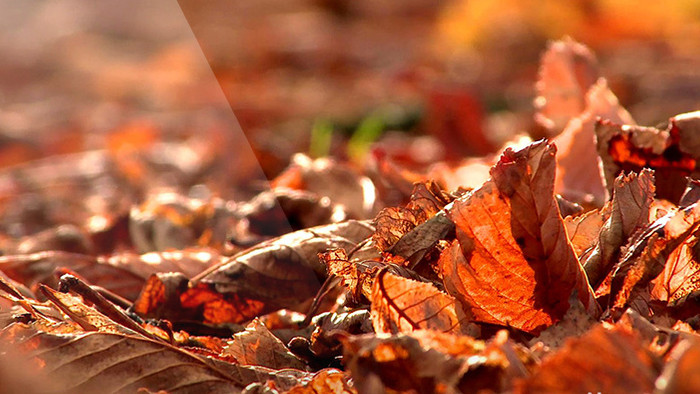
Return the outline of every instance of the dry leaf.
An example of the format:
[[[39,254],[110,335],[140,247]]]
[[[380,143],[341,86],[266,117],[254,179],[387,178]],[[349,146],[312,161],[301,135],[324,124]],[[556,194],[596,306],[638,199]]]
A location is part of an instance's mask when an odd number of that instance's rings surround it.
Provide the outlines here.
[[[651,281],[662,272],[670,254],[700,226],[700,205],[694,204],[686,208],[672,212],[650,224],[632,239],[620,261],[616,266],[612,277],[610,307],[623,308],[633,297],[637,292],[644,290]]]
[[[599,154],[602,160],[606,184],[609,191],[613,189],[614,179],[622,172],[638,172],[645,167],[654,169],[656,177],[656,193],[658,198],[666,199],[672,202],[678,202],[685,189],[687,175],[696,178],[700,175],[697,164],[700,147],[700,111],[675,116],[669,120],[669,126],[663,130],[657,128],[623,125],[608,121],[598,121],[595,129]]]
[[[558,149],[557,162],[557,170],[555,182],[555,192],[561,194],[565,197],[578,202],[586,202],[595,206],[602,206],[607,199],[601,164],[598,155],[594,127],[598,118],[606,119],[621,124],[634,124],[633,118],[619,105],[616,97],[609,89],[605,80],[601,78],[589,89],[585,97],[586,105],[585,110],[568,122],[564,131],[553,139]]]
[[[423,329],[427,329],[456,334],[478,336],[479,328],[473,324],[469,324],[470,317],[466,315],[456,303],[455,299],[439,290],[431,284],[400,277],[383,268],[374,280],[371,298],[372,322],[376,333],[389,333],[393,334]]]
[[[658,373],[657,368],[658,362],[642,343],[638,335],[624,327],[616,326],[610,330],[599,324],[582,337],[569,340],[560,350],[543,361],[539,369],[528,378],[516,385],[515,393],[568,392],[651,392],[654,388],[654,382]]]
[[[591,315],[598,314],[596,303],[581,266],[568,239],[553,193],[555,162],[555,147],[545,142],[537,142],[518,152],[507,150],[491,173],[493,179],[467,197],[458,199],[447,214],[457,227],[457,239],[442,255],[439,262],[447,291],[456,298],[477,321],[510,326],[529,332],[536,333],[560,320],[569,308],[568,299],[574,290]]]
[[[612,267],[619,259],[622,247],[635,232],[648,224],[650,212],[654,194],[654,180],[653,171],[645,169],[638,175],[632,172],[628,175],[622,174],[616,178],[613,191],[612,203],[609,216],[600,232],[596,246],[583,265],[592,288],[597,288],[608,274]]]
[[[564,225],[569,239],[576,254],[580,261],[585,261],[585,259],[592,251],[598,240],[599,233],[605,221],[604,213],[597,209],[578,216],[566,216],[564,219]]]
[[[694,292],[700,289],[700,263],[698,260],[698,240],[696,235],[691,235],[677,248],[671,253],[666,261],[663,271],[655,280],[654,288],[652,294],[655,298],[663,301],[667,301],[672,304],[677,302]]]
[[[586,93],[599,77],[597,62],[594,55],[585,45],[578,43],[568,37],[562,40],[551,42],[543,55],[540,63],[539,76],[536,86],[538,96],[535,100],[535,106],[538,111],[535,118],[547,131],[547,136],[554,136],[560,133],[571,119],[578,116],[584,111]]]
[[[290,352],[284,344],[268,330],[266,326],[257,319],[254,319],[246,328],[245,330],[235,334],[231,340],[228,340],[222,353],[225,356],[232,356],[240,365],[250,365],[267,367],[273,369],[292,368],[302,370],[306,370],[306,364],[296,356]]]

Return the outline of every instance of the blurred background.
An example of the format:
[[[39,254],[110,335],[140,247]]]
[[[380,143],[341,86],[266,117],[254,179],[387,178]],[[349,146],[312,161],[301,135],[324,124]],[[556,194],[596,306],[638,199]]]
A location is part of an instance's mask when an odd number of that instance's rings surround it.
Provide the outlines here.
[[[174,166],[173,171],[212,168],[211,158],[226,156],[223,171],[208,173],[208,182],[231,182],[230,191],[279,174],[295,151],[316,156],[334,155],[361,165],[376,146],[414,166],[492,152],[519,131],[539,136],[532,119],[538,61],[549,40],[567,35],[589,46],[597,54],[601,71],[620,100],[640,124],[654,125],[675,114],[700,108],[700,2],[693,0],[660,2],[648,0],[591,0],[563,1],[506,0],[401,1],[377,0],[161,0],[144,2],[133,0],[0,1],[0,166],[6,167],[48,156],[107,148],[134,177],[144,176],[132,157],[147,146],[164,167]],[[175,178],[165,176],[155,182],[168,185]],[[163,140],[182,144],[155,148]]]

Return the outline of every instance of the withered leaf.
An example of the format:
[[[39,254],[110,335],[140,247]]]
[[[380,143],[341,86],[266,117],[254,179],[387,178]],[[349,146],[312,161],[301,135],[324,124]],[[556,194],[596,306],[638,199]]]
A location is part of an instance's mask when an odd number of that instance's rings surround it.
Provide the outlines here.
[[[40,365],[56,389],[65,392],[135,392],[142,387],[150,390],[216,392],[224,393],[237,392],[247,383],[240,376],[230,375],[203,359],[164,343],[157,342],[141,337],[95,332],[67,335],[54,334],[47,332],[39,332],[26,326],[14,325],[3,331],[0,337],[5,341],[10,342],[26,352],[26,357]]]
[[[269,331],[269,329],[257,319],[254,319],[246,328],[245,330],[234,335],[232,340],[228,340],[222,353],[226,356],[232,356],[239,364],[246,365],[253,365],[262,366],[274,369],[292,368],[302,370],[306,369],[305,363],[289,351],[283,343]]]
[[[538,337],[534,338],[529,342],[532,346],[541,343],[551,349],[555,349],[561,347],[566,339],[573,337],[579,337],[588,331],[596,322],[594,318],[590,316],[580,301],[572,295],[569,300],[570,308],[561,320],[555,324],[542,331]]]
[[[232,256],[223,263],[204,272],[192,280],[188,289],[183,292],[172,294],[179,299],[169,301],[161,296],[149,298],[147,311],[166,310],[158,306],[158,302],[178,304],[183,315],[196,316],[208,323],[243,322],[258,316],[284,308],[289,309],[301,308],[302,304],[315,296],[326,275],[326,269],[318,259],[317,254],[328,249],[341,248],[352,249],[361,241],[369,237],[374,229],[367,222],[355,221],[339,223],[293,232],[266,242]],[[154,289],[162,288],[155,281]],[[160,300],[154,303],[149,300]]]
[[[653,170],[643,169],[639,175],[632,173],[628,175],[622,174],[615,179],[610,215],[601,229],[596,246],[583,265],[589,281],[594,289],[599,286],[614,264],[618,261],[621,247],[625,245],[634,232],[647,225],[649,221],[649,216],[654,194],[654,181]]]
[[[404,207],[394,207],[384,208],[377,216],[375,220],[376,230],[373,238],[376,243],[378,248],[382,251],[387,251],[393,246],[404,236],[417,226],[425,222],[441,210],[446,205],[452,201],[452,197],[448,195],[434,182],[428,181],[429,182],[415,184],[409,203]]]
[[[93,283],[99,284],[106,289],[127,299],[132,300],[136,299],[146,278],[134,273],[126,267],[108,264],[104,259],[92,256],[54,251],[36,253],[27,255],[0,256],[0,269],[12,278],[31,287],[41,283],[51,287],[57,287],[57,282],[54,272],[59,268],[66,268]]]
[[[315,394],[322,393],[345,394],[352,394],[357,392],[348,382],[348,376],[340,370],[328,368],[330,369],[324,369],[314,374],[310,381],[294,387],[287,392],[287,394]]]
[[[447,291],[461,302],[477,321],[511,326],[527,332],[536,333],[558,321],[569,308],[568,300],[574,289],[590,314],[597,315],[598,308],[582,268],[567,237],[553,192],[556,147],[541,140],[519,151],[506,150],[499,162],[491,171],[492,179],[470,196],[456,200],[448,215],[457,226],[457,239],[442,255],[439,262]]]
[[[615,267],[610,288],[610,306],[617,308],[622,308],[632,299],[635,292],[644,288],[657,276],[663,271],[668,257],[682,242],[700,226],[700,207],[697,203],[685,208],[670,212],[665,216],[650,224],[642,231],[638,232],[632,239],[620,261]]]
[[[469,316],[464,314],[463,309],[456,305],[456,300],[431,284],[400,277],[383,268],[375,278],[372,290],[371,303],[372,322],[375,332],[393,334],[421,329],[428,329],[457,334],[477,336],[479,332],[478,327],[469,322]]]
[[[616,97],[609,89],[605,80],[601,78],[590,88],[585,96],[586,107],[582,113],[573,118],[568,122],[564,131],[553,139],[558,149],[557,160],[557,171],[555,181],[555,192],[559,193],[568,198],[578,202],[586,202],[595,206],[601,206],[606,200],[606,190],[597,150],[594,127],[597,119],[600,118],[623,124],[634,124],[633,118],[619,105]]]
[[[652,392],[657,374],[657,361],[645,347],[636,333],[621,326],[616,326],[610,330],[599,324],[580,338],[571,339],[558,351],[544,360],[539,368],[528,378],[516,384],[516,393],[566,392]]]
[[[669,120],[668,128],[662,130],[657,128],[618,124],[608,121],[599,121],[595,128],[598,152],[602,160],[606,184],[609,191],[613,189],[614,179],[622,172],[638,172],[645,167],[654,169],[656,177],[656,193],[658,197],[677,203],[685,190],[687,175],[696,178],[700,175],[698,168],[698,154],[700,147],[700,111],[675,116]]]
[[[378,205],[376,188],[370,179],[359,174],[347,165],[339,163],[329,158],[320,158],[314,160],[303,154],[296,154],[292,159],[292,164],[279,176],[270,183],[273,188],[284,187],[308,191],[322,197],[326,197],[334,204],[343,206],[350,219],[367,219],[372,217],[376,212]]]
[[[566,216],[563,221],[569,239],[576,254],[580,261],[585,261],[585,257],[591,253],[598,240],[600,230],[605,222],[605,213],[598,209],[589,211],[582,215],[576,216]]]
[[[700,386],[700,343],[699,339],[691,340],[686,339],[676,346],[671,353],[670,358],[671,361],[666,365],[661,375],[656,382],[656,388],[658,393],[667,393],[690,394],[696,392]]]
[[[344,249],[334,249],[319,254],[320,260],[327,266],[328,274],[337,276],[341,279],[341,283],[349,289],[355,300],[361,300],[363,295],[367,301],[372,299],[372,288],[375,276],[379,273],[380,269],[385,268],[391,272],[400,276],[408,278],[420,279],[419,275],[407,268],[382,261],[352,259],[351,261]]]
[[[350,337],[343,340],[344,354],[345,363],[353,379],[355,388],[361,393],[376,393],[391,390],[403,391],[412,390],[419,392],[435,392],[438,387],[455,388],[459,381],[463,367],[464,361],[435,349],[423,347],[416,337],[421,335],[422,331],[415,331],[411,335],[401,334],[394,336],[378,336],[371,334]],[[450,338],[460,338],[454,336]]]
[[[592,52],[585,46],[569,38],[563,40],[555,41],[550,43],[540,62],[539,77],[536,86],[538,96],[535,100],[535,106],[537,110],[536,119],[547,131],[547,136],[554,136],[560,133],[571,119],[577,116],[584,111],[585,105],[584,97],[590,86],[594,84],[599,75],[596,59]]]
[[[691,235],[677,248],[671,253],[666,261],[663,271],[654,281],[654,287],[652,293],[655,298],[672,303],[677,302],[695,291],[700,290],[700,263],[698,260],[698,240],[696,235]]]
[[[159,252],[151,252],[139,255],[130,253],[117,254],[104,258],[97,259],[100,263],[107,264],[133,272],[145,279],[151,275],[162,272],[176,272],[184,274],[188,278],[194,277],[209,268],[223,263],[226,258],[213,249],[207,248],[189,248],[191,249],[165,251]]]

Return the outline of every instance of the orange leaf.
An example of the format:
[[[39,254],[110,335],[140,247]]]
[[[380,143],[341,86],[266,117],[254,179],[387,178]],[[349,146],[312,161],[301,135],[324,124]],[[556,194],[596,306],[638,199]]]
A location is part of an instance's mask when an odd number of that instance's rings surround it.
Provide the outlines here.
[[[512,326],[527,332],[536,333],[560,320],[569,308],[568,298],[574,290],[590,314],[597,315],[598,308],[581,266],[568,239],[553,193],[556,147],[541,140],[519,151],[506,150],[498,163],[491,171],[492,179],[471,195],[457,199],[447,214],[457,226],[457,240],[442,254],[439,264],[443,273],[446,289],[472,313],[477,321]]]
[[[656,359],[645,348],[637,334],[621,325],[609,330],[599,325],[580,338],[569,340],[561,350],[545,360],[536,372],[516,386],[515,393],[572,392],[653,392],[657,372],[655,368]]]
[[[376,333],[390,333],[409,332],[419,329],[430,329],[444,332],[474,336],[479,335],[478,328],[474,325],[469,323],[469,316],[466,316],[451,296],[442,292],[430,283],[417,281],[401,277],[383,269],[375,278],[372,290],[371,306],[372,322]]]

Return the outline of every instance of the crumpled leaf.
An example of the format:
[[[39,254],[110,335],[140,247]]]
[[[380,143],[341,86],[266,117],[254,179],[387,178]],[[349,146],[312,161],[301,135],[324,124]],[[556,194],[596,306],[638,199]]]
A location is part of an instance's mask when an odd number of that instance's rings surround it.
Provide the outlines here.
[[[530,377],[516,384],[515,393],[570,392],[653,392],[655,379],[658,374],[657,361],[645,347],[636,333],[622,326],[615,326],[611,330],[599,324],[582,337],[571,339],[558,351],[543,361],[541,366]]]
[[[700,263],[698,260],[698,237],[694,234],[689,237],[678,247],[671,253],[665,263],[663,271],[654,281],[654,287],[651,294],[657,299],[668,302],[672,304],[681,300],[695,291],[700,290]]]
[[[415,184],[409,203],[404,207],[394,207],[384,208],[377,216],[375,220],[376,232],[372,237],[380,251],[387,251],[393,246],[404,236],[417,226],[425,222],[443,209],[442,208],[454,199],[444,192],[436,183],[430,181],[428,182]]]
[[[575,253],[580,261],[585,261],[585,259],[592,251],[598,240],[600,230],[605,222],[605,213],[598,209],[589,211],[582,215],[576,216],[567,216],[563,219],[567,234]]]
[[[332,203],[344,207],[350,219],[367,219],[373,217],[379,205],[377,199],[377,192],[376,188],[370,179],[359,174],[349,167],[328,158],[321,158],[313,160],[304,154],[297,154],[292,157],[292,162],[286,170],[271,182],[272,188],[286,187],[292,189],[305,190],[321,197],[327,197]]]
[[[527,332],[536,333],[560,320],[569,308],[568,298],[575,289],[579,298],[591,315],[597,315],[598,308],[581,266],[568,239],[553,192],[556,147],[541,140],[519,151],[506,150],[499,162],[491,171],[492,179],[470,196],[457,200],[447,214],[457,227],[457,239],[441,256],[439,262],[447,291],[458,300],[477,321],[514,327]]]
[[[57,279],[54,274],[58,268],[66,268],[93,283],[99,283],[106,289],[129,300],[136,299],[146,278],[134,273],[126,267],[107,264],[105,260],[98,257],[54,251],[36,253],[27,255],[0,256],[0,269],[12,278],[32,288],[41,283],[51,287],[57,287]]]
[[[589,89],[585,96],[586,107],[583,112],[570,120],[561,134],[553,139],[558,149],[557,160],[557,171],[555,181],[555,192],[561,194],[565,197],[578,202],[586,202],[595,206],[601,206],[608,199],[596,145],[595,124],[598,118],[606,119],[621,124],[635,124],[633,119],[625,109],[620,106],[615,96],[608,87],[605,79],[601,78]]]
[[[353,394],[358,392],[348,383],[348,376],[340,370],[330,369],[324,369],[314,374],[310,381],[291,388],[286,394],[316,394],[323,393],[346,394]]]
[[[547,136],[554,136],[560,133],[571,119],[577,116],[584,111],[586,93],[599,77],[599,73],[595,56],[585,45],[578,43],[568,37],[561,40],[550,42],[546,51],[542,56],[540,63],[539,76],[536,86],[537,94],[535,101],[535,106],[537,110],[535,120],[547,130]]]
[[[449,295],[439,290],[432,284],[413,280],[396,275],[383,268],[378,274],[374,281],[371,298],[372,322],[376,333],[388,333],[393,334],[423,329],[428,329],[455,334],[468,335],[475,337],[480,333],[478,327],[473,324],[469,324],[470,316],[464,314],[463,310],[456,304],[456,300]]]
[[[621,252],[621,248],[635,232],[649,223],[649,216],[654,194],[654,181],[653,170],[643,169],[639,175],[632,173],[628,175],[622,174],[615,179],[610,215],[601,230],[595,248],[583,264],[588,279],[592,287],[597,288],[613,266],[618,260]]]
[[[244,322],[258,316],[284,308],[294,310],[305,311],[303,304],[315,296],[326,277],[326,268],[318,259],[318,253],[333,248],[353,249],[359,242],[369,237],[374,229],[367,222],[350,221],[293,232],[260,244],[233,256],[223,263],[204,272],[190,282],[189,288],[180,293],[170,295],[176,299],[153,297],[143,303],[149,307],[139,311],[151,315],[156,311],[166,309],[160,307],[161,303],[175,305],[182,314],[202,320],[207,323]],[[162,287],[154,282],[154,288],[158,289]]]
[[[134,336],[95,332],[70,334],[42,332],[21,324],[15,324],[0,332],[0,339],[25,351],[25,356],[44,371],[56,390],[63,392],[135,392],[142,388],[154,392],[160,390],[171,392],[181,391],[224,393],[238,392],[251,382],[280,379],[290,388],[299,382],[294,376],[278,376],[267,368],[234,365],[195,355],[165,343]]]
[[[225,356],[232,356],[239,364],[246,365],[262,366],[274,369],[291,368],[305,370],[306,366],[304,362],[289,351],[283,343],[269,331],[265,325],[261,323],[258,319],[254,319],[244,330],[234,335],[232,339],[227,342],[222,353]]]
[[[700,150],[700,111],[673,116],[669,121],[668,127],[663,130],[651,127],[623,125],[608,121],[599,121],[595,128],[598,152],[602,161],[607,189],[612,192],[614,180],[621,172],[640,172],[643,167],[655,169],[657,197],[669,200],[674,203],[678,202],[685,189],[687,176],[698,178],[700,174],[697,163]]]
[[[549,349],[558,349],[563,345],[566,339],[573,337],[578,337],[586,333],[596,322],[594,318],[590,316],[581,302],[577,298],[572,295],[569,300],[570,308],[561,320],[543,331],[529,342],[532,345],[542,344]]]
[[[669,256],[682,242],[700,226],[700,205],[694,204],[686,208],[668,213],[667,215],[648,225],[645,229],[632,239],[620,261],[615,267],[610,288],[610,306],[617,308],[622,308],[631,300],[635,294],[644,288],[657,276],[662,272]]]
[[[372,296],[374,279],[381,269],[385,268],[393,273],[403,277],[421,280],[421,278],[414,272],[404,267],[378,260],[352,259],[351,261],[344,249],[334,249],[319,254],[320,260],[327,266],[328,274],[338,276],[341,280],[341,284],[349,289],[354,299],[360,301],[363,297],[367,300],[371,300]]]

